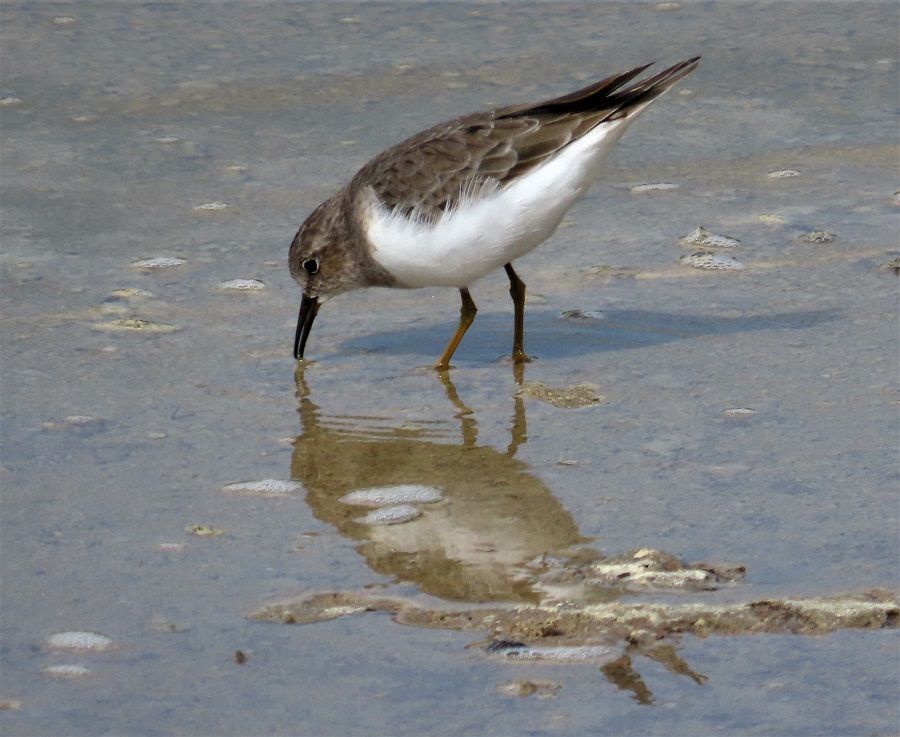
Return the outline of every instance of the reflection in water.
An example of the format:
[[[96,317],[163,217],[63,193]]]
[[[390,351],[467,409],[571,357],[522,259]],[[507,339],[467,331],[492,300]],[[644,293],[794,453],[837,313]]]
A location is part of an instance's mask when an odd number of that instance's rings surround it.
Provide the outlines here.
[[[468,602],[540,602],[553,598],[554,588],[535,573],[551,557],[576,571],[603,556],[581,546],[589,540],[580,534],[572,517],[515,454],[527,438],[523,398],[514,395],[510,442],[505,452],[477,444],[478,430],[473,411],[462,402],[446,372],[439,376],[459,424],[450,435],[439,423],[395,427],[385,418],[326,415],[312,401],[301,363],[295,373],[302,432],[295,442],[291,465],[291,477],[302,482],[308,491],[307,500],[317,518],[334,526],[340,533],[360,542],[359,550],[373,570],[416,585],[422,592],[448,600]],[[402,524],[374,525],[360,522],[365,510],[341,500],[349,492],[404,484],[440,489],[441,501],[420,505],[421,515]],[[661,663],[671,674],[687,676],[701,686],[706,678],[690,669],[669,644],[630,642],[618,659],[599,666],[604,676],[640,704],[652,705],[654,696],[632,664],[632,657],[639,654]],[[292,623],[329,619],[349,609],[339,606],[336,614],[314,603],[307,609],[301,601],[297,613],[281,604],[254,617]],[[561,631],[539,622],[527,630],[551,649]],[[600,596],[609,602],[622,593],[608,588]],[[522,385],[524,366],[516,366],[514,379]],[[444,621],[447,613],[436,612],[437,621]],[[323,598],[343,598],[339,593]]]
[[[562,507],[542,481],[529,473],[527,465],[514,457],[518,447],[527,440],[523,400],[515,396],[510,445],[505,453],[477,443],[477,427],[473,412],[463,404],[446,373],[440,375],[449,400],[458,413],[458,437],[452,439],[441,427],[392,427],[380,418],[324,416],[311,400],[302,365],[295,372],[303,433],[295,440],[290,476],[304,483],[314,515],[350,538],[362,541],[359,549],[372,569],[418,586],[423,592],[449,600],[476,602],[499,601],[539,601],[542,596],[525,565],[543,555],[572,556],[574,547],[585,542],[570,514]],[[339,500],[353,490],[413,483],[442,490],[443,502],[421,506],[422,516],[402,524],[377,526],[360,523],[362,509]]]
[[[627,653],[615,661],[602,665],[600,669],[607,679],[621,690],[631,692],[634,700],[643,705],[652,705],[654,696],[638,672],[634,670],[631,656]],[[679,657],[674,647],[670,645],[660,644],[653,646],[647,646],[640,648],[640,654],[660,663],[670,672],[676,675],[684,675],[690,677],[699,686],[706,682],[707,678],[691,669],[684,660]],[[638,651],[633,645],[628,648]]]

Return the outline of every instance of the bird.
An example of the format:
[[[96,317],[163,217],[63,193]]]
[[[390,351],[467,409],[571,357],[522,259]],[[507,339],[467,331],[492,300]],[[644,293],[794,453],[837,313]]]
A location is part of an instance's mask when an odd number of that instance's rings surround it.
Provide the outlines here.
[[[541,102],[515,105],[468,114],[434,126],[387,149],[365,164],[346,186],[316,208],[297,231],[289,250],[289,270],[303,290],[294,341],[294,359],[302,359],[312,326],[322,304],[333,296],[364,287],[414,288],[450,286],[459,290],[461,304],[459,324],[434,368],[444,372],[478,311],[469,289],[472,282],[503,266],[509,280],[514,316],[512,360],[516,364],[531,361],[524,348],[525,284],[513,268],[513,261],[533,250],[553,234],[565,214],[599,175],[601,161],[627,128],[656,98],[697,68],[701,56],[695,56],[626,87],[653,64],[646,64],[606,78],[574,92]]]

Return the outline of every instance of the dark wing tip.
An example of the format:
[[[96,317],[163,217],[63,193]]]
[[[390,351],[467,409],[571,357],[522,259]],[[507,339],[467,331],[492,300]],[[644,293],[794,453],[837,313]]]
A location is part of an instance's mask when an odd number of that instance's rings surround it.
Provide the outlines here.
[[[627,88],[621,88],[650,67],[653,63],[641,65],[630,70],[616,74],[568,94],[535,104],[516,105],[499,111],[499,117],[513,117],[524,115],[577,113],[590,110],[611,109],[636,104],[637,98],[645,99],[654,98],[695,70],[701,57],[699,55],[678,63],[654,75]]]

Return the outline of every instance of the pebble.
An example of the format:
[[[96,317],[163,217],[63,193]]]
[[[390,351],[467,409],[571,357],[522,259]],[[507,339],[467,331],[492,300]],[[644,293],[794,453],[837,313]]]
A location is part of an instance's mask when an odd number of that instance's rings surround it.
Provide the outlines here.
[[[156,297],[151,291],[135,288],[114,289],[110,294],[110,298],[126,300],[135,299],[142,299]]]
[[[878,269],[885,271],[892,272],[896,275],[900,275],[900,257],[879,265]]]
[[[535,696],[539,698],[552,698],[562,687],[561,683],[553,681],[516,680],[514,681],[498,684],[496,688],[497,693],[505,696],[518,697],[526,697]]]
[[[191,525],[186,528],[186,532],[187,532],[196,536],[205,537],[219,536],[223,533],[223,529],[216,528],[206,525],[194,524],[196,525]]]
[[[516,392],[520,396],[525,396],[549,403],[560,408],[578,408],[596,405],[604,401],[604,397],[598,392],[595,386],[584,385],[556,388],[549,387],[538,381],[524,381]]]
[[[795,170],[779,170],[775,171],[768,172],[766,176],[770,178],[788,178],[800,176],[802,172]]]
[[[808,233],[801,238],[802,241],[815,244],[832,242],[836,237],[836,235],[827,231],[816,230]]]

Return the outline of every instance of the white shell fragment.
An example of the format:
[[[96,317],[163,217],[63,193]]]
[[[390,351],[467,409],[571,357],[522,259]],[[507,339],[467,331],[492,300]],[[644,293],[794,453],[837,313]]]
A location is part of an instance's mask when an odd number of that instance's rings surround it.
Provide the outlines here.
[[[678,185],[671,183],[649,183],[645,184],[641,184],[630,186],[630,192],[637,193],[650,191],[671,190],[678,189]]]
[[[81,426],[88,425],[95,422],[95,418],[87,415],[69,415],[64,418],[64,423],[75,426]]]
[[[727,417],[737,417],[744,418],[752,416],[758,412],[756,410],[749,408],[731,408],[724,410],[724,415]]]
[[[174,325],[162,323],[155,323],[150,321],[137,318],[130,318],[109,322],[97,323],[91,326],[94,331],[111,332],[133,332],[156,333],[173,333],[182,329]]]
[[[679,261],[689,266],[703,270],[738,270],[744,268],[744,264],[733,257],[721,254],[702,251],[680,257]]]
[[[718,587],[715,574],[709,571],[693,568],[686,568],[670,571],[657,569],[638,560],[596,564],[590,568],[592,581],[609,585],[625,585],[630,590],[714,590]]]
[[[802,172],[795,170],[779,170],[775,171],[768,172],[766,176],[770,178],[788,178],[800,176]]]
[[[413,484],[404,484],[357,490],[347,494],[340,498],[341,502],[346,504],[371,507],[379,507],[428,503],[435,503],[442,499],[441,490],[435,487]]]
[[[621,654],[616,650],[606,646],[533,646],[517,642],[500,640],[492,643],[486,649],[489,655],[510,660],[541,660],[559,662],[580,662],[600,660],[607,660],[618,658]]]
[[[414,519],[421,516],[422,512],[418,508],[411,505],[406,504],[396,506],[379,508],[356,520],[358,523],[375,526],[382,526],[400,524]]]
[[[47,676],[55,678],[78,678],[91,674],[91,670],[84,666],[76,664],[59,664],[45,667],[41,669],[41,673]]]
[[[187,260],[175,257],[160,256],[141,260],[134,262],[133,265],[139,268],[150,269],[167,268],[184,264]]]
[[[219,211],[229,209],[233,206],[230,203],[218,201],[212,201],[214,202],[205,203],[194,207],[194,210],[199,211]]]
[[[689,244],[709,248],[735,248],[740,246],[740,240],[729,236],[714,234],[699,225],[694,231],[682,237],[682,240]]]
[[[50,636],[47,641],[48,648],[57,649],[87,651],[102,651],[112,646],[112,638],[99,633],[87,631],[69,631],[56,633]]]
[[[239,278],[220,282],[219,288],[228,290],[245,291],[257,291],[265,289],[267,285],[262,281],[254,279],[248,279]]]
[[[223,492],[229,493],[270,497],[277,497],[300,493],[304,491],[303,484],[294,481],[271,479],[264,479],[257,481],[249,481],[229,483],[222,488]]]

